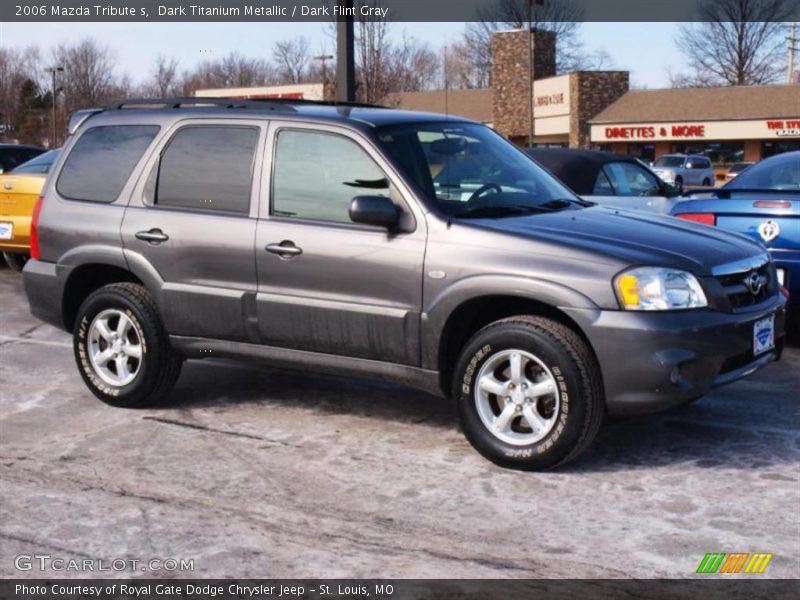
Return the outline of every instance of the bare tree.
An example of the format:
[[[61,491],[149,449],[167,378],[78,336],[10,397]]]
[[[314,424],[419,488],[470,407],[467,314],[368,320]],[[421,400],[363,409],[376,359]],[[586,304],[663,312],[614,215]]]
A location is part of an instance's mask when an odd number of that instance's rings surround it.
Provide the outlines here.
[[[512,29],[527,28],[529,24],[529,0],[498,0],[493,6],[480,8],[478,12],[478,20],[467,24],[464,36],[464,42],[468,52],[469,59],[481,85],[475,87],[487,87],[491,85],[492,39],[494,32],[503,29]],[[573,0],[561,0],[557,2],[546,2],[540,5],[534,4],[531,11],[531,20],[533,28],[554,33],[556,41],[556,68],[559,73],[569,72],[583,68],[581,63],[585,50],[577,35],[583,15],[583,7]]]
[[[246,87],[275,84],[277,80],[272,66],[264,60],[244,57],[236,52],[232,52],[220,59],[201,62],[192,70],[185,73],[179,86],[183,95],[192,96],[197,89],[205,88]]]
[[[178,61],[173,58],[169,58],[162,54],[158,54],[152,78],[152,87],[153,91],[157,97],[164,98],[175,94],[178,81]]]
[[[279,78],[286,83],[297,84],[303,82],[308,75],[308,70],[310,59],[310,55],[309,51],[310,45],[308,39],[303,37],[293,39],[280,41],[276,43],[273,51],[273,59],[275,62]]]
[[[676,37],[676,44],[690,66],[692,72],[676,76],[673,83],[717,85],[748,85],[773,83],[785,73],[783,21],[787,20],[792,13],[794,0],[705,0],[698,9],[701,22],[690,25],[682,25]]]
[[[464,40],[445,47],[442,67],[443,71],[442,76],[443,81],[442,86],[450,89],[468,89],[488,87],[490,80],[490,70],[480,67],[473,58],[472,49]]]
[[[39,83],[41,88],[42,73],[40,52],[35,46],[19,50],[4,47],[0,47],[0,137],[6,137],[10,139],[14,136],[15,125],[18,121],[18,117],[20,109],[20,92],[24,83],[29,80]]]
[[[60,44],[53,51],[53,63],[64,67],[63,88],[68,112],[83,108],[102,106],[119,93],[119,81],[115,79],[114,66],[115,54],[106,46],[101,45],[91,38],[87,38],[73,45]]]

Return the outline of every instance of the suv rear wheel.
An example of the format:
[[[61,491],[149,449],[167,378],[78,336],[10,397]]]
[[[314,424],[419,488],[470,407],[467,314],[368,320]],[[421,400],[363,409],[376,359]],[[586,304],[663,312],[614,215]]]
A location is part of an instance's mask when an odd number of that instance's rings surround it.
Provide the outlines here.
[[[114,283],[96,290],[83,302],[78,312],[73,337],[74,352],[81,375],[93,394],[106,403],[117,407],[138,408],[156,404],[170,392],[179,376],[183,360],[172,348],[152,298],[143,286],[130,283]]]
[[[457,400],[460,419],[466,437],[479,453],[500,466],[525,470],[545,469],[563,464],[576,457],[592,442],[600,428],[604,414],[604,403],[599,369],[587,345],[575,332],[560,323],[540,317],[519,316],[501,320],[484,327],[467,344],[457,364],[453,394]]]

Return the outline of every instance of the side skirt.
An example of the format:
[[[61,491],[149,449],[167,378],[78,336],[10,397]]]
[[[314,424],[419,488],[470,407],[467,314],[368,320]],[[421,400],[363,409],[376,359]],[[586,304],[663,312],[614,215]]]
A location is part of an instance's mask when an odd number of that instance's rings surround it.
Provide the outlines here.
[[[172,347],[189,359],[214,358],[226,358],[237,359],[260,363],[271,367],[303,370],[307,370],[311,367],[326,374],[359,377],[381,380],[418,389],[440,397],[444,396],[439,384],[439,372],[410,366],[367,359],[342,356],[240,342],[181,336],[169,336]]]

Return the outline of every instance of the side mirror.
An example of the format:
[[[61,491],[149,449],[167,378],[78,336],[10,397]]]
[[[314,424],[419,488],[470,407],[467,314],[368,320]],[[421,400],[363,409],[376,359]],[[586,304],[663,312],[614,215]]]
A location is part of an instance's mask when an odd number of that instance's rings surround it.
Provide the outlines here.
[[[394,204],[390,198],[382,196],[357,196],[352,199],[349,210],[349,216],[353,222],[383,227],[392,230],[399,224],[400,218],[400,209]]]

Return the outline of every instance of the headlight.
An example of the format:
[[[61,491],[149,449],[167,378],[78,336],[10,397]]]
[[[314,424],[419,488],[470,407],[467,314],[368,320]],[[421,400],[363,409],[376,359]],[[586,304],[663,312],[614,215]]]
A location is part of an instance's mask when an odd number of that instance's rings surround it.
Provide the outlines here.
[[[623,272],[615,278],[615,288],[620,302],[624,309],[629,310],[652,311],[686,309],[704,307],[708,305],[706,297],[700,284],[692,274],[684,271],[657,267],[639,267]]]
[[[671,171],[659,171],[661,172],[657,172],[657,173],[662,180],[669,181],[673,181],[675,178],[675,173]]]

